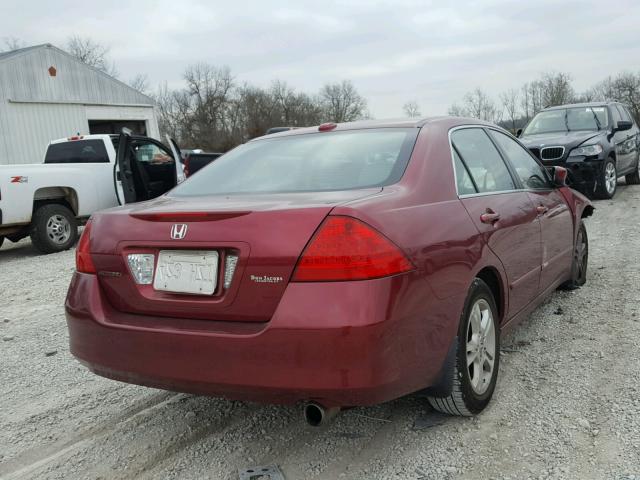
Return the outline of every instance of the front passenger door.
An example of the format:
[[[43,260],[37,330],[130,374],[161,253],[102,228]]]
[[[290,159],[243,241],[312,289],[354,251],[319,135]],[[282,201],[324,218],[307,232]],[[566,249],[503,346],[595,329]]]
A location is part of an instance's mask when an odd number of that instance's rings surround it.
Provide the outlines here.
[[[514,139],[501,132],[494,130],[490,130],[491,135],[510,162],[518,176],[521,183],[535,207],[541,225],[542,259],[540,278],[540,291],[544,291],[557,281],[564,280],[571,269],[573,254],[573,244],[574,222],[573,215],[563,196],[551,183],[545,170],[529,152]]]

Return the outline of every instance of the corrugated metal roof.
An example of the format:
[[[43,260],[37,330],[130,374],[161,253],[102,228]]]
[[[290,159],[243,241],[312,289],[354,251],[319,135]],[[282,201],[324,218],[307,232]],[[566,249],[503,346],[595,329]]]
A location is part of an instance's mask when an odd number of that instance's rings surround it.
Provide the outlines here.
[[[0,62],[11,57],[14,57],[21,54],[26,53],[32,50],[47,47],[52,47],[52,44],[42,44],[18,49],[4,52],[0,52]]]
[[[24,75],[31,76],[32,69],[36,67],[37,63],[46,57],[52,59],[57,56],[58,61],[63,61],[69,66],[73,65],[79,82],[82,79],[83,85],[75,85],[79,90],[86,89],[93,89],[93,96],[102,96],[96,88],[113,94],[119,89],[121,96],[127,99],[126,103],[130,103],[154,105],[156,101],[127,84],[90,65],[85,64],[69,53],[48,43],[0,53],[0,69],[10,68],[8,61],[16,61],[23,62],[18,57],[28,57],[24,60],[31,64],[31,66],[21,65],[20,84],[28,79]],[[36,95],[40,90],[40,85],[31,85],[29,95],[16,95],[15,91],[8,97],[14,100],[31,100],[31,92]],[[95,80],[88,80],[89,72],[93,73]],[[64,98],[63,102],[73,101],[71,98]],[[131,97],[136,97],[138,101],[132,102]],[[2,82],[2,72],[0,72],[0,86]],[[29,62],[28,59],[33,56],[33,61]],[[109,101],[108,103],[123,103]],[[14,83],[15,88],[20,86]],[[38,97],[37,101],[42,100]],[[79,100],[83,102],[84,98]],[[49,52],[48,56],[45,52]]]

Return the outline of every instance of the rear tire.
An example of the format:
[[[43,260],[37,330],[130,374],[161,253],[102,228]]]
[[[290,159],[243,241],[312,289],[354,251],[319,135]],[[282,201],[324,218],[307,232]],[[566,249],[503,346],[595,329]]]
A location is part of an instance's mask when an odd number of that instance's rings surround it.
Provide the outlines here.
[[[573,290],[580,287],[586,283],[588,263],[588,238],[585,224],[581,219],[574,248],[572,266],[571,279],[561,285],[560,288],[566,290]]]
[[[617,171],[615,163],[612,157],[607,157],[600,173],[598,173],[596,190],[595,191],[595,197],[601,199],[612,199],[617,189]]]
[[[471,286],[465,304],[459,326],[456,360],[452,381],[452,393],[445,398],[428,397],[428,401],[434,409],[443,413],[460,416],[473,416],[484,410],[491,400],[497,380],[499,365],[500,337],[498,312],[493,294],[485,282],[476,277]]]
[[[74,214],[67,207],[57,204],[47,204],[38,208],[33,215],[30,235],[32,243],[36,249],[45,254],[53,253],[69,249],[74,245],[78,236],[77,227],[77,221]]]
[[[625,178],[627,186],[628,185],[636,185],[640,184],[640,153],[637,160],[635,172],[626,175]]]

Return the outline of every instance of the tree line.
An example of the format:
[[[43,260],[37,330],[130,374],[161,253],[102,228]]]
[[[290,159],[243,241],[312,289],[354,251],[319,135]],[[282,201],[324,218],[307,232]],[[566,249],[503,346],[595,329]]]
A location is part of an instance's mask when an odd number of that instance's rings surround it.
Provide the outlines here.
[[[278,126],[297,127],[316,125],[325,122],[347,122],[368,117],[367,103],[349,80],[326,84],[315,94],[300,92],[280,80],[273,81],[269,87],[263,88],[237,82],[228,67],[217,67],[204,62],[188,67],[184,74],[185,87],[180,89],[169,89],[165,83],[152,95],[158,106],[160,130],[178,140],[181,145],[202,148],[209,151],[226,151],[252,138],[263,135],[269,128]]]
[[[479,87],[464,95],[461,102],[453,104],[447,112],[451,115],[472,117],[498,124],[515,132],[518,128],[522,128],[537,112],[547,107],[572,103],[602,101],[618,101],[628,106],[636,121],[640,124],[640,73],[624,72],[607,78],[595,84],[584,92],[578,93],[574,87],[571,74],[559,72],[542,74],[538,79],[525,83],[518,88],[512,88],[502,92],[495,100]]]

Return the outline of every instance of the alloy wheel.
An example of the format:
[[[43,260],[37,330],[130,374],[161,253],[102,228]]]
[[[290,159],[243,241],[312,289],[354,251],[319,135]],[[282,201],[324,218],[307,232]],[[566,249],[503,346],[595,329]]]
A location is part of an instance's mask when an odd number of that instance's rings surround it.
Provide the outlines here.
[[[617,174],[615,166],[612,162],[608,162],[605,168],[605,187],[608,194],[612,195],[615,191],[617,180]]]
[[[494,318],[489,304],[485,299],[481,298],[476,301],[471,309],[470,318],[468,323],[466,348],[467,370],[472,388],[477,395],[482,395],[487,390],[491,383],[495,362],[496,350]]]

